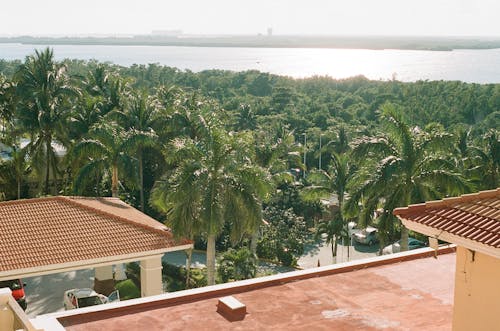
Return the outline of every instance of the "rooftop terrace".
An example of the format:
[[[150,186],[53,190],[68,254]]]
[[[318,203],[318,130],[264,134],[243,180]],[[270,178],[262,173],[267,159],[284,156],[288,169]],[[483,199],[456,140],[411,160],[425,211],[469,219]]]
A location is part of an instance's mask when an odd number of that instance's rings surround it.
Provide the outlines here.
[[[333,266],[322,267],[314,270],[302,271],[239,282],[139,299],[84,311],[53,315],[69,331],[118,330],[253,330],[271,329],[280,330],[451,330],[455,263],[455,253],[440,255],[435,259],[430,256],[433,250],[425,249],[402,253],[389,257],[380,257]],[[230,294],[245,305],[248,313],[243,320],[231,322],[217,312],[217,299]]]

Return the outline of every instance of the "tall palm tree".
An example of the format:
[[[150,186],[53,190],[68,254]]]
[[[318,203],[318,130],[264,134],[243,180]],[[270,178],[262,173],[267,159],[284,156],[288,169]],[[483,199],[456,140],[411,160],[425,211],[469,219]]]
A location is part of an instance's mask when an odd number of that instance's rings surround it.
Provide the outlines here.
[[[166,119],[161,112],[158,102],[154,97],[149,97],[144,90],[140,93],[132,95],[125,111],[117,110],[110,112],[108,117],[115,117],[126,131],[126,136],[125,147],[129,153],[135,153],[138,161],[140,200],[140,206],[142,211],[144,211],[144,184],[143,153],[145,147],[160,147],[158,144],[158,135],[155,130],[158,128],[163,128],[167,123]]]
[[[172,142],[171,159],[177,167],[155,186],[152,198],[153,205],[162,205],[164,210],[168,210],[167,221],[173,228],[185,227],[187,232],[195,232],[204,234],[207,239],[207,258],[208,284],[212,286],[215,282],[215,243],[217,236],[221,233],[226,222],[231,223],[231,238],[236,242],[245,233],[251,234],[262,219],[262,211],[261,200],[267,193],[269,189],[267,172],[263,169],[252,164],[246,154],[249,149],[248,143],[236,136],[228,134],[215,123],[199,117],[204,126],[205,134],[197,139],[185,138],[177,138]]]
[[[321,222],[318,228],[318,233],[327,233],[327,244],[332,243],[332,254],[335,258],[337,250],[337,245],[343,233],[347,231],[347,226],[344,214],[344,202],[346,198],[347,186],[353,175],[353,168],[349,162],[350,158],[346,155],[342,155],[334,152],[331,155],[331,163],[329,171],[318,170],[310,173],[308,180],[313,184],[303,189],[303,194],[306,199],[313,200],[320,198],[329,198],[333,194],[338,199],[338,206],[332,215],[332,219],[327,222]]]
[[[258,131],[254,132],[254,150],[252,154],[254,159],[255,164],[267,170],[271,176],[271,182],[275,188],[287,183],[291,183],[294,179],[293,175],[290,173],[290,169],[296,167],[302,168],[302,163],[299,151],[299,147],[295,142],[293,132],[280,125],[276,125],[267,130],[261,129]],[[257,247],[259,236],[259,227],[257,227],[251,237],[250,250],[256,256]]]
[[[104,173],[111,176],[111,191],[113,197],[118,197],[119,183],[120,173],[126,174],[126,178],[133,179],[135,174],[133,171],[134,167],[133,159],[129,157],[126,152],[127,138],[126,134],[121,127],[113,123],[101,123],[93,128],[88,135],[93,139],[85,139],[74,146],[73,155],[76,161],[80,161],[84,160],[85,164],[80,168],[74,182],[74,192],[81,193],[86,183],[99,177]]]
[[[34,164],[38,168],[44,168],[43,193],[49,194],[49,179],[51,171],[55,179],[58,172],[56,155],[52,143],[64,130],[67,116],[72,106],[68,101],[69,97],[78,95],[79,91],[71,82],[64,65],[55,61],[53,51],[48,48],[42,51],[35,51],[35,54],[27,57],[25,62],[20,66],[15,75],[15,79],[18,85],[17,90],[20,95],[20,101],[17,114],[25,132],[29,133],[31,137],[30,150]]]
[[[385,104],[381,111],[381,118],[384,122],[387,134],[374,138],[366,138],[358,142],[353,152],[361,162],[362,167],[357,173],[351,189],[352,196],[349,201],[350,209],[358,209],[358,203],[362,203],[360,221],[365,224],[372,218],[376,209],[382,206],[383,212],[379,219],[378,227],[382,235],[381,240],[381,247],[386,236],[393,231],[396,220],[392,214],[392,210],[397,207],[436,199],[448,194],[459,194],[469,190],[470,185],[466,181],[456,170],[454,162],[444,148],[452,145],[445,143],[451,136],[435,134],[428,134],[417,129],[413,130],[404,121],[400,112],[392,104]],[[401,250],[408,250],[408,230],[401,224]]]

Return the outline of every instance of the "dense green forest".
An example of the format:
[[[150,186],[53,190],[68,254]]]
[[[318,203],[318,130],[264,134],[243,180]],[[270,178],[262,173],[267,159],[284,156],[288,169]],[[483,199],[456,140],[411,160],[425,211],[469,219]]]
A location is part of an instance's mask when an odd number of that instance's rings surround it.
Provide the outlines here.
[[[333,244],[346,234],[346,222],[353,220],[362,225],[372,224],[378,227],[381,246],[399,237],[406,238],[409,234],[392,215],[392,208],[458,194],[499,187],[500,177],[500,84],[471,84],[455,81],[421,81],[410,83],[395,81],[371,81],[363,77],[336,80],[326,77],[295,79],[254,71],[238,72],[211,70],[196,73],[154,64],[123,67],[108,63],[75,60],[55,61],[51,49],[28,56],[25,61],[0,61],[0,198],[6,200],[51,195],[117,196],[168,224],[176,234],[193,239],[208,251],[209,284],[214,282],[215,252],[246,245],[261,257],[292,265],[301,252],[310,228],[326,234]],[[325,209],[320,200],[335,196],[336,208]]]

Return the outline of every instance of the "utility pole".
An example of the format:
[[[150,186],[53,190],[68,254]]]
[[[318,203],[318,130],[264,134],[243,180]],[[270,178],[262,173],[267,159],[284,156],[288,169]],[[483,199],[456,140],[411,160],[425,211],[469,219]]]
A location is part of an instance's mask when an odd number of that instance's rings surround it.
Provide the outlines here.
[[[305,178],[306,172],[306,167],[307,169],[306,163],[306,159],[307,143],[307,135],[308,134],[304,133],[304,160],[303,164],[304,162],[304,167],[303,178]]]

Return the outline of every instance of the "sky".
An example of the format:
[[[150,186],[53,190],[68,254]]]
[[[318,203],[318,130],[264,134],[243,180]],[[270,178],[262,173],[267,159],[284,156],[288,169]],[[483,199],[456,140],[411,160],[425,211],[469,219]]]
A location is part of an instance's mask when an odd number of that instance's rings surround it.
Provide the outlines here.
[[[500,0],[494,0],[325,0],[141,0],[3,0],[0,9],[0,35],[35,35],[148,34],[155,30],[181,30],[187,34],[265,34],[268,28],[272,28],[275,35],[293,34],[304,35],[411,35],[434,36],[500,36]]]

